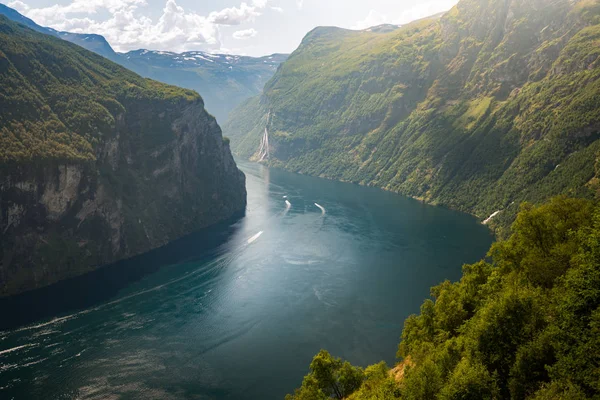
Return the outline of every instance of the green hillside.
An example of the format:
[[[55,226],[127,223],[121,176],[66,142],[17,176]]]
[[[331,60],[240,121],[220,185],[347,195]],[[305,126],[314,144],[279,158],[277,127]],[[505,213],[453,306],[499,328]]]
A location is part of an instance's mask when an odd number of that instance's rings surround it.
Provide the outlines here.
[[[201,98],[197,93],[145,79],[102,57],[71,43],[29,29],[0,15],[0,297],[48,285],[63,279],[85,273],[104,265],[151,250],[244,210],[246,202],[244,175],[237,169],[229,149],[214,118],[206,112]]]
[[[559,197],[540,207],[524,204],[514,224],[512,237],[493,245],[489,253],[490,259],[463,266],[463,278],[457,283],[444,282],[430,291],[434,300],[425,300],[419,314],[406,319],[397,356],[402,360],[391,372],[383,362],[363,369],[342,362],[322,350],[314,359],[301,387],[287,400],[314,400],[331,398],[356,400],[373,399],[476,399],[580,400],[600,398],[600,207],[592,201]]]
[[[540,202],[555,194],[592,197],[597,189],[596,160],[599,151],[600,101],[600,3],[595,0],[463,0],[443,16],[418,21],[388,33],[322,28],[313,30],[267,84],[263,96],[249,100],[235,111],[223,131],[232,139],[233,152],[250,159],[257,150],[267,121],[271,147],[271,164],[297,172],[380,187],[424,200],[473,213],[483,219],[500,210],[492,222],[502,227],[508,227],[522,201]]]
[[[21,162],[69,161],[75,162],[96,160],[95,147],[102,141],[115,135],[116,119],[130,107],[140,106],[142,100],[149,107],[165,103],[171,106],[202,101],[196,92],[162,84],[146,79],[80,47],[50,36],[38,33],[11,22],[5,16],[0,16],[0,75],[2,82],[0,89],[0,163]],[[146,122],[144,135],[159,141],[165,133],[164,128],[170,128],[170,121],[166,119],[159,123],[150,120]],[[168,118],[174,119],[178,116],[169,112]],[[148,118],[159,119],[157,114]]]

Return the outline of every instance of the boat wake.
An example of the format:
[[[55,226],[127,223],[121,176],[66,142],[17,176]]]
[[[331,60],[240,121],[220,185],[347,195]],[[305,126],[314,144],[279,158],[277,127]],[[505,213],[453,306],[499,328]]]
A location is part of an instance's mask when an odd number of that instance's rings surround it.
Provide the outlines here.
[[[258,232],[258,233],[251,237],[247,240],[247,244],[250,244],[257,240],[263,233],[263,231]]]
[[[324,214],[325,216],[326,211],[325,208],[317,203],[314,203],[314,205],[320,209],[323,216]]]
[[[285,217],[289,211],[291,207],[291,203],[287,200],[285,200],[285,210],[281,213],[281,217]]]

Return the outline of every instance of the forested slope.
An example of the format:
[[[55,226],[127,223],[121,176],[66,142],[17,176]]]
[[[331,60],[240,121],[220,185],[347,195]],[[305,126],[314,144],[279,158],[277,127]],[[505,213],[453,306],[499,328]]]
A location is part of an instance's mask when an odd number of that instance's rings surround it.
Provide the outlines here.
[[[289,400],[313,400],[330,398],[365,399],[494,399],[579,400],[600,398],[600,206],[588,200],[559,197],[538,208],[524,203],[514,224],[511,238],[492,245],[488,259],[463,267],[463,276],[459,283],[444,282],[431,290],[433,300],[426,300],[421,307],[420,314],[409,317],[405,322],[397,356],[402,361],[391,372],[383,362],[364,369],[343,362],[322,351],[314,358],[303,384]]]
[[[463,0],[443,16],[418,21],[391,32],[352,31],[327,27],[313,30],[267,84],[262,96],[251,99],[234,111],[224,131],[232,140],[234,153],[249,159],[257,151],[265,125],[270,133],[271,164],[302,173],[371,185],[476,214],[483,220],[495,211],[502,210],[492,221],[506,227],[514,218],[518,205],[525,200],[539,202],[557,194],[592,197],[597,189],[596,159],[599,151],[600,101],[600,4],[595,0]]]

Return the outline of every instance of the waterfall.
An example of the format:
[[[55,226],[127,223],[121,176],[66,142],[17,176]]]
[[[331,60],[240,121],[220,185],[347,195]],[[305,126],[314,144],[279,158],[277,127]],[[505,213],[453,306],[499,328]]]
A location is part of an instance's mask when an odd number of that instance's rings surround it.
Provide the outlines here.
[[[267,117],[267,122],[264,131],[263,137],[262,137],[258,153],[258,157],[259,161],[260,162],[264,160],[268,160],[270,157],[269,139],[268,126],[270,119],[271,111],[269,111]]]

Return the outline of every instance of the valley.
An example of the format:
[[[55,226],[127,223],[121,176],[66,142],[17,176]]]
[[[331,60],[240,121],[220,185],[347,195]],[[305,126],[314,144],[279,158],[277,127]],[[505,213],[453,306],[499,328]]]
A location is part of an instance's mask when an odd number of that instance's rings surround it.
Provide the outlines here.
[[[0,6],[0,399],[116,399],[457,400],[461,399],[570,400],[599,399],[600,388],[600,0],[456,0],[448,2],[386,2],[250,0],[238,4],[126,1],[66,1],[19,0]]]

